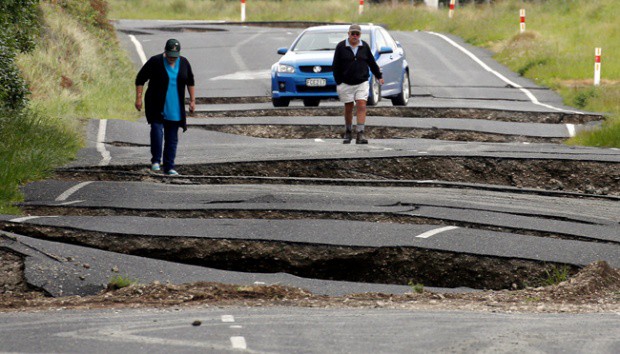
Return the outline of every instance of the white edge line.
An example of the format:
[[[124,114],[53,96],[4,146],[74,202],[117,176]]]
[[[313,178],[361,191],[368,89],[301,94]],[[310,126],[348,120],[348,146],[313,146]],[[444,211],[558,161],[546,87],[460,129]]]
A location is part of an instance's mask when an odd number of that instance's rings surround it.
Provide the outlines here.
[[[494,70],[481,60],[472,53],[448,37],[442,34],[434,32],[427,32],[443,39],[464,53],[481,66],[487,71],[493,74],[508,84],[520,90],[530,99],[532,103],[551,109],[558,111],[579,114],[583,114],[582,112],[576,111],[566,110],[559,108],[543,103],[539,102],[537,98],[528,90],[520,85],[510,80],[498,72]]]
[[[415,237],[418,238],[428,238],[439,233],[455,229],[459,228],[456,226],[446,226],[448,227],[444,227],[431,230],[423,233]]]
[[[9,220],[10,222],[14,222],[19,223],[34,219],[46,217],[47,218],[56,218],[59,216],[29,216],[25,217],[17,218]]]
[[[68,189],[57,197],[54,201],[60,201],[58,202],[66,201],[69,197],[80,189],[94,182],[90,181],[87,181],[89,182],[83,182],[76,185]]]
[[[107,127],[107,120],[102,118],[99,122],[98,134],[97,135],[96,149],[101,155],[103,159],[99,162],[99,166],[106,166],[110,164],[111,158],[110,152],[106,148],[104,143]]]
[[[57,204],[59,205],[69,205],[76,204],[84,202],[84,200],[74,200],[76,201],[72,201],[61,203]]]
[[[247,349],[247,346],[245,338],[241,336],[232,336],[234,337],[230,337],[230,340],[233,348],[236,349]]]
[[[131,40],[135,47],[142,64],[146,63],[147,60],[146,57],[145,53],[141,44],[134,35],[129,35],[130,40]]]

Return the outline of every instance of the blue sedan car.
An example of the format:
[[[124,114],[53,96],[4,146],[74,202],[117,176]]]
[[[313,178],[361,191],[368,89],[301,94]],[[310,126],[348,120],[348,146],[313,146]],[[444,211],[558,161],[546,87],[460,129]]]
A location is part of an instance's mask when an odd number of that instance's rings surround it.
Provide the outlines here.
[[[305,106],[318,106],[321,100],[337,98],[336,85],[332,72],[333,57],[336,45],[341,41],[347,38],[348,25],[330,25],[306,28],[295,40],[290,48],[281,48],[276,52],[284,56],[272,66],[271,73],[272,102],[275,107],[287,107],[292,99],[302,99]],[[393,105],[406,105],[410,96],[410,82],[409,77],[410,71],[403,48],[384,28],[376,25],[361,25],[362,31],[362,40],[370,44],[372,52],[383,74],[385,84],[381,86],[371,73],[370,78],[370,90],[367,105],[376,105],[383,97],[391,99]]]

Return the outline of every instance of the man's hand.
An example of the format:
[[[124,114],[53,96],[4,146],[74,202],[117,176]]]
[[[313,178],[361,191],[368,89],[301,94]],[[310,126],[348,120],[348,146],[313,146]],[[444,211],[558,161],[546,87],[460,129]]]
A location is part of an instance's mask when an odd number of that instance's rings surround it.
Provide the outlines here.
[[[379,79],[380,86],[381,85],[385,84],[384,83],[384,79],[383,78]]]
[[[141,111],[142,105],[142,101],[141,99],[137,99],[135,103],[135,108],[139,111]]]

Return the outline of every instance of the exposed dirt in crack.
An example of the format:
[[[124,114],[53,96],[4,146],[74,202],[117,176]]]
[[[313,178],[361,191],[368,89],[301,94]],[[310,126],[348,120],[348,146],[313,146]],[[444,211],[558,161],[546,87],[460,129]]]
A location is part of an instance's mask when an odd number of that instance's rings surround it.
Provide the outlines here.
[[[451,141],[471,141],[500,143],[513,142],[548,143],[561,143],[566,139],[560,138],[554,138],[534,137],[518,135],[510,135],[453,130],[437,129],[421,129],[386,127],[375,127],[369,126],[365,131],[367,139],[384,139],[417,138]],[[314,139],[318,138],[329,139],[342,139],[343,128],[339,126],[320,126],[270,125],[202,125],[191,127],[231,134],[274,139]]]
[[[571,274],[577,272],[577,267],[569,265],[459,253],[412,247],[378,247],[344,246],[259,240],[227,239],[215,239],[192,237],[175,237],[115,234],[56,227],[3,223],[3,230],[48,240],[80,245],[114,252],[233,271],[274,273],[283,272],[309,278],[374,283],[407,285],[412,282],[437,287],[466,287],[480,289],[497,289],[522,288],[528,285],[538,285],[550,273],[560,268]]]
[[[617,163],[592,161],[571,160],[532,159],[479,157],[405,157],[385,158],[301,160],[244,162],[186,165],[178,167],[184,176],[180,179],[173,179],[179,183],[219,183],[216,178],[208,179],[200,177],[209,176],[226,176],[226,182],[230,183],[229,176],[308,178],[326,179],[323,184],[329,184],[329,179],[350,179],[375,181],[406,180],[429,180],[502,186],[583,193],[601,195],[620,195],[620,169]],[[171,178],[162,178],[145,171],[142,166],[112,166],[107,168],[98,168],[90,173],[88,169],[75,170],[69,169],[57,170],[56,177],[60,179],[103,180],[146,180],[164,182],[170,182]],[[245,183],[270,183],[268,181],[257,179]],[[287,183],[304,183],[303,179],[296,182],[288,180]],[[133,174],[124,174],[119,171],[138,172]],[[360,181],[355,181],[351,184],[359,185]]]
[[[620,312],[620,271],[610,267],[604,262],[597,262],[586,267],[570,279],[555,285],[517,290],[486,291],[471,293],[448,293],[442,294],[424,291],[400,295],[391,295],[371,293],[334,297],[314,295],[306,290],[280,286],[239,286],[205,282],[177,285],[155,283],[143,285],[132,285],[123,289],[103,291],[99,296],[50,298],[35,292],[0,294],[0,311],[35,311],[55,309],[147,308],[176,308],[222,306],[250,306],[254,307],[277,306],[291,306],[333,308],[385,308],[415,310],[448,310],[502,312],[569,313]]]
[[[153,209],[148,210],[140,209],[91,207],[68,206],[36,206],[28,205],[20,207],[26,215],[53,216],[65,215],[84,216],[127,216],[171,218],[218,219],[262,219],[285,220],[299,220],[314,219],[359,221],[381,223],[416,224],[455,226],[463,228],[472,228],[500,232],[507,232],[529,236],[600,243],[615,243],[610,241],[604,241],[567,234],[546,232],[528,229],[526,227],[516,228],[497,226],[486,224],[460,221],[448,219],[403,215],[388,213],[365,213],[302,211],[268,209],[262,210],[251,209],[253,210],[205,209],[183,210]],[[577,223],[581,221],[570,220]]]
[[[0,295],[5,294],[23,293],[28,291],[28,287],[24,279],[24,266],[23,257],[14,253],[12,251],[0,248],[0,274],[3,274],[0,278]]]
[[[531,112],[468,108],[437,108],[415,107],[368,107],[367,116],[372,116],[412,118],[460,118],[529,123],[569,124],[582,124],[593,122],[604,121],[604,116],[596,114],[579,114],[555,112]],[[331,116],[340,117],[342,113],[342,107],[332,107],[275,108],[259,109],[245,109],[237,110],[231,109],[223,110],[201,111],[197,112],[192,116],[196,118],[241,117],[258,117],[281,116],[291,117],[304,116]]]

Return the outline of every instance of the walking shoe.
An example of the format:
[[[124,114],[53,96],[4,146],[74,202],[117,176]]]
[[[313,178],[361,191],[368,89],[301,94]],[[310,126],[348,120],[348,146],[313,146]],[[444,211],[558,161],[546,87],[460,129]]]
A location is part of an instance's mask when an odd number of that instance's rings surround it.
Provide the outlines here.
[[[343,140],[343,144],[350,144],[352,139],[352,132],[350,131],[345,131],[344,137]]]
[[[151,167],[151,171],[156,171],[154,172],[160,171],[161,167],[160,169],[160,164],[158,163],[153,163]]]
[[[178,172],[173,169],[170,170],[164,173],[167,175],[170,176],[178,176],[179,174]]]
[[[364,138],[364,133],[365,132],[361,131],[357,133],[356,144],[368,144],[368,140]]]

